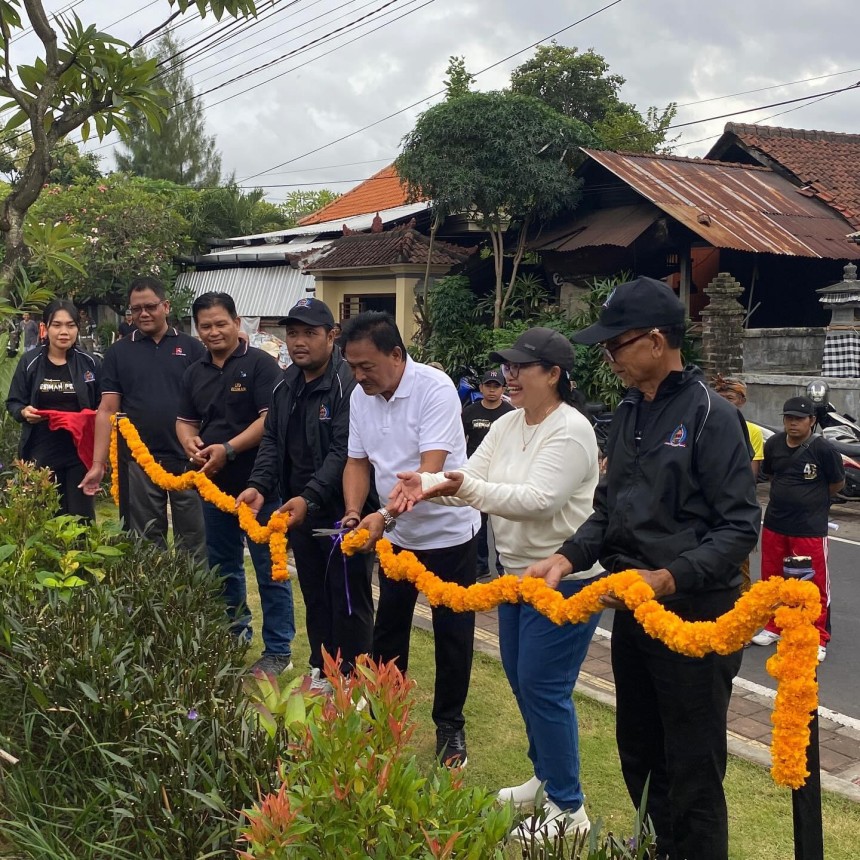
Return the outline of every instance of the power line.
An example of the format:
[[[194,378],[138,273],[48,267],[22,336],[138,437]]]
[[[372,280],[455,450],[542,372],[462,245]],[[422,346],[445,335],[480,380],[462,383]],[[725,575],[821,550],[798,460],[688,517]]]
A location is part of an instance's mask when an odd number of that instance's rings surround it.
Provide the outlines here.
[[[257,173],[243,178],[243,182],[271,172],[355,136],[411,109],[426,101],[444,93],[444,89],[438,91],[369,124],[300,155],[294,157]],[[475,77],[488,71],[546,41],[586,21],[619,4],[623,0],[615,0],[589,14],[543,38],[519,50],[475,73]]]

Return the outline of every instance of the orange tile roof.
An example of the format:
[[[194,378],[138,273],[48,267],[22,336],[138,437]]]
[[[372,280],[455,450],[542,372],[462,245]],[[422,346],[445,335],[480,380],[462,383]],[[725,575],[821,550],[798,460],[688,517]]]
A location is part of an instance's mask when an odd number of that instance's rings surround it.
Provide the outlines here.
[[[316,212],[300,220],[298,225],[303,226],[382,211],[415,202],[410,199],[393,165],[388,166],[344,194],[339,198]]]
[[[815,196],[837,211],[854,227],[860,229],[860,135],[815,130],[795,129],[736,123],[727,123],[723,138],[733,134],[745,147],[757,150],[780,165],[806,187],[808,193]]]

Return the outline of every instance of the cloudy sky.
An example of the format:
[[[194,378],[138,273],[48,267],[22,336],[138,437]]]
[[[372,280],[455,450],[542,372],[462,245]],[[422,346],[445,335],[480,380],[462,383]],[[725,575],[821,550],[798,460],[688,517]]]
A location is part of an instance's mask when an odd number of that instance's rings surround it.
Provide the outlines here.
[[[204,104],[209,133],[216,135],[225,173],[234,171],[239,184],[264,186],[270,200],[281,200],[290,190],[329,187],[342,192],[390,162],[418,113],[438,100],[449,55],[464,55],[470,72],[491,68],[478,76],[476,87],[485,91],[506,85],[510,71],[534,51],[522,49],[596,12],[591,18],[557,35],[560,44],[598,50],[627,82],[621,96],[641,109],[674,101],[679,105],[677,124],[730,114],[735,121],[860,133],[860,89],[806,102],[744,112],[749,109],[838,89],[860,81],[860,4],[855,0],[724,0],[716,4],[685,0],[493,0],[278,0],[260,7],[258,21],[214,29],[213,19],[184,21],[175,34],[187,48],[188,71]],[[47,0],[51,12],[72,6],[81,20],[133,42],[168,15],[168,0]],[[681,127],[677,154],[703,155],[724,127],[725,118]],[[13,60],[24,61],[36,46],[31,35],[13,44]],[[104,168],[113,168],[112,145],[100,147]],[[413,104],[410,108],[363,131],[357,131]]]

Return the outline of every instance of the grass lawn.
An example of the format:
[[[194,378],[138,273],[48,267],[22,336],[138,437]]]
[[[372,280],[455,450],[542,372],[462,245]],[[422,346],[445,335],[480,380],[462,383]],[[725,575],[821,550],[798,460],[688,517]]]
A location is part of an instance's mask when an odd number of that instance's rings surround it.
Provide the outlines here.
[[[521,783],[532,775],[526,754],[526,738],[520,715],[499,662],[476,652],[468,703],[466,708],[469,761],[465,776],[467,783],[492,788]],[[765,769],[730,757],[726,784],[730,816],[731,860],[784,860],[793,856],[791,801],[790,791],[774,785]],[[623,784],[614,738],[614,711],[579,695],[576,700],[580,723],[582,775],[590,818],[604,821],[604,829],[626,834],[632,831],[633,812]],[[435,732],[430,716],[434,676],[432,636],[419,630],[413,631],[409,673],[417,681],[415,715],[418,725],[414,738],[416,756],[429,767],[435,751]],[[860,806],[835,795],[824,795],[825,852],[828,860],[856,860],[860,843]],[[296,675],[305,669],[308,653],[303,618],[304,610],[298,585],[294,580],[297,630],[293,654]],[[248,576],[249,600],[255,619],[259,619],[259,605],[253,573]],[[257,635],[248,662],[259,657],[260,642]]]

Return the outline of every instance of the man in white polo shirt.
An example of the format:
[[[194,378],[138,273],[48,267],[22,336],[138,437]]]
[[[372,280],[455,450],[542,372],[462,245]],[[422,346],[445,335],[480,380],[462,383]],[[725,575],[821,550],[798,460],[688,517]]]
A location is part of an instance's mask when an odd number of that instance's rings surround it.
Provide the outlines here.
[[[367,551],[387,531],[396,550],[410,549],[424,565],[444,580],[467,586],[476,582],[476,535],[480,525],[480,514],[471,507],[424,506],[420,513],[406,512],[394,519],[384,507],[358,523],[369,490],[372,471],[380,500],[386,500],[397,482],[396,473],[406,471],[436,472],[457,469],[467,461],[459,398],[449,378],[441,371],[411,360],[391,314],[369,311],[345,322],[340,345],[358,383],[351,396],[348,458],[344,473],[344,525],[358,525],[371,531]],[[435,645],[436,681],[432,716],[437,730],[437,754],[446,765],[461,766],[467,764],[463,708],[468,691],[473,653],[474,615],[435,606],[432,611]],[[380,595],[374,629],[373,651],[375,660],[396,660],[402,672],[408,668],[410,635],[417,592],[413,585],[380,576]]]

